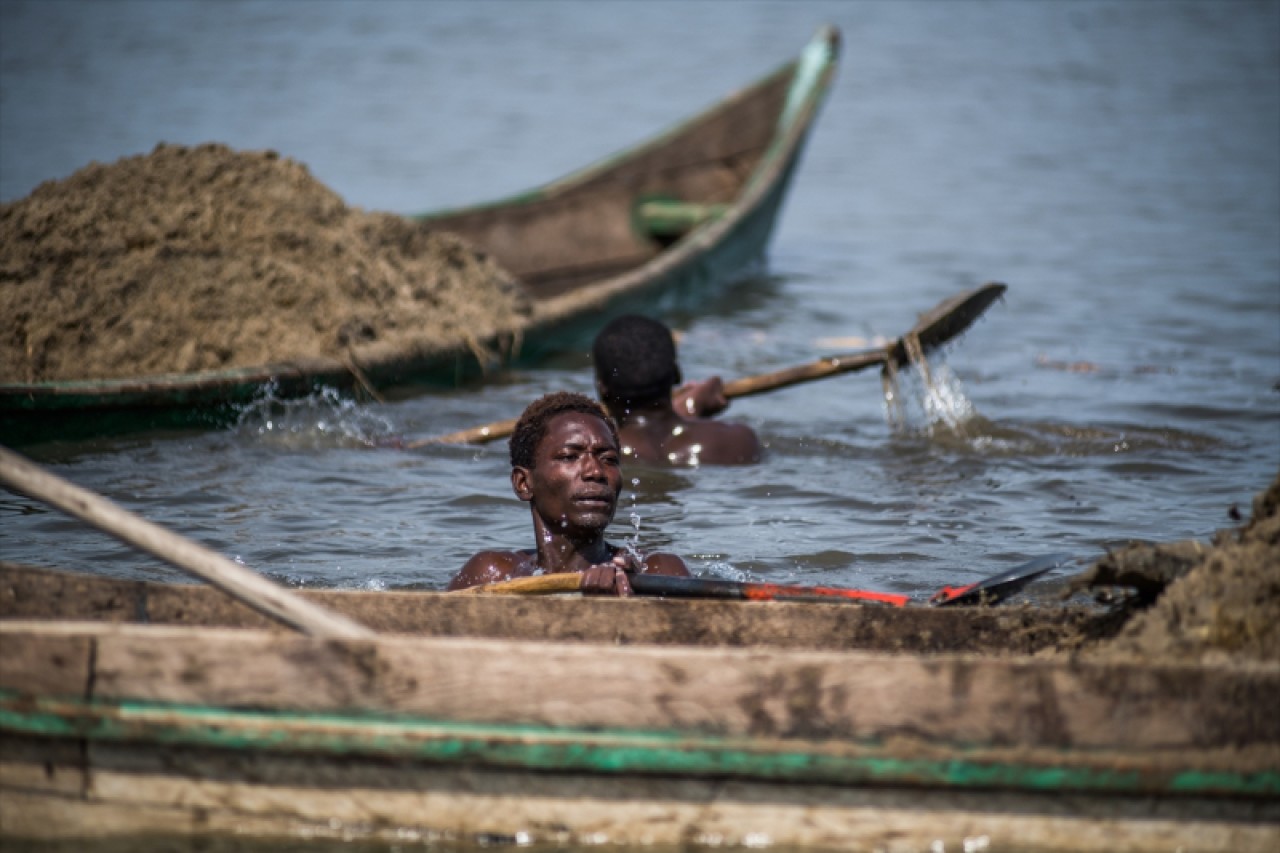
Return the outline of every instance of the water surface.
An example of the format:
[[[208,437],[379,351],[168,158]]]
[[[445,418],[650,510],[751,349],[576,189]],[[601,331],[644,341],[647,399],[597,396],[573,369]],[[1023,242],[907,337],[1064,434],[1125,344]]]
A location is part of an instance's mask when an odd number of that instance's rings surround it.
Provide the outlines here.
[[[787,61],[827,21],[844,32],[843,64],[782,212],[766,269],[695,311],[667,316],[680,333],[685,375],[733,377],[775,369],[901,333],[938,300],[988,280],[1007,282],[1010,292],[944,359],[952,410],[969,414],[955,429],[915,411],[906,430],[891,430],[877,375],[865,372],[735,402],[728,414],[752,424],[767,442],[767,460],[753,469],[631,469],[614,537],[682,553],[698,574],[851,585],[916,594],[995,573],[1042,553],[1066,551],[1088,558],[1128,541],[1206,538],[1278,474],[1280,452],[1280,4],[1237,2],[477,3],[69,2],[0,5],[0,199],[13,200],[88,163],[148,152],[159,141],[274,149],[303,163],[354,206],[407,213],[493,199],[551,180],[648,136]],[[379,405],[320,398],[287,408],[259,407],[234,429],[25,448],[57,472],[276,578],[307,586],[438,589],[474,550],[532,544],[527,510],[510,494],[505,446],[370,450],[373,439],[429,435],[511,416],[549,389],[592,390],[587,358],[573,354],[485,385]],[[176,572],[25,498],[0,492],[0,558],[130,577],[174,579]]]

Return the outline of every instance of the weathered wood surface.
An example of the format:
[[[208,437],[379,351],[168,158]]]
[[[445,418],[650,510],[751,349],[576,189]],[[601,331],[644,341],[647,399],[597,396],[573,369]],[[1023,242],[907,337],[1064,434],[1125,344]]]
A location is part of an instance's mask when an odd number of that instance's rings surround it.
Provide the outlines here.
[[[886,741],[749,736],[725,737],[683,731],[639,730],[453,722],[401,714],[287,712],[130,701],[86,701],[38,697],[7,691],[0,695],[0,720],[13,737],[85,739],[96,745],[115,743],[222,750],[241,755],[265,753],[307,754],[340,762],[354,756],[499,769],[537,770],[588,775],[662,775],[692,778],[734,778],[816,785],[870,785],[961,790],[973,789],[1065,793],[1251,798],[1280,795],[1280,749],[1272,745],[1251,746],[1246,755],[1234,749],[1119,749],[1091,750],[927,742],[905,734]]]
[[[365,640],[321,640],[273,631],[115,623],[0,620],[0,688],[11,696],[0,708],[0,837],[55,838],[163,833],[204,838],[227,834],[388,839],[492,833],[548,841],[643,843],[787,843],[818,849],[927,849],[938,838],[954,845],[985,836],[991,844],[1050,850],[1271,850],[1280,838],[1280,665],[1149,665],[945,654],[931,656],[815,650],[638,645],[402,635]],[[56,706],[57,693],[84,714],[58,738],[28,730],[6,713]],[[613,743],[613,757],[626,757],[668,737],[692,770],[622,761],[613,769],[581,757]],[[1022,783],[989,775],[972,784],[945,784],[909,768],[952,768],[1029,770]],[[719,744],[730,763],[697,773],[692,758]],[[1254,779],[1241,797],[1216,793],[1214,779]],[[870,770],[894,762],[910,769],[883,785]],[[1197,791],[1176,789],[1187,773],[1210,782]],[[786,771],[797,756],[823,772]],[[773,757],[782,777],[757,773]],[[555,747],[579,760],[556,766]],[[172,739],[185,731],[201,739],[195,744]]]
[[[482,639],[392,637],[358,641],[328,641],[261,631],[113,624],[0,621],[0,688],[46,693],[49,676],[32,674],[56,658],[74,695],[101,700],[136,700],[228,707],[405,713],[433,719],[495,724],[680,731],[727,736],[873,740],[905,736],[929,743],[1072,749],[1239,749],[1280,744],[1280,664],[1219,665],[1114,663],[945,655],[926,657],[858,652],[604,645]],[[88,669],[88,683],[76,686],[72,677]]]
[[[370,839],[403,844],[446,836],[523,839],[527,842],[650,844],[729,846],[795,845],[814,850],[932,851],[940,840],[946,850],[974,849],[984,837],[991,848],[1080,851],[1225,851],[1271,853],[1280,839],[1275,803],[1016,795],[994,791],[960,792],[765,784],[742,781],[643,777],[586,777],[553,773],[487,772],[456,766],[429,766],[351,759],[333,763],[298,756],[236,755],[196,750],[92,745],[81,759],[43,760],[18,773],[0,775],[0,838],[104,838],[154,833],[195,839],[191,849],[218,850],[218,838]],[[4,758],[0,770],[16,763]]]
[[[969,652],[1029,654],[1058,644],[1066,634],[1102,636],[1114,629],[1112,617],[1082,610],[1008,607],[959,610],[821,604],[637,599],[627,601],[575,598],[525,598],[517,596],[458,596],[429,592],[302,591],[298,593],[381,633],[606,643],[897,651],[914,653]],[[215,627],[275,628],[271,621],[214,589],[193,585],[130,581],[0,563],[0,619],[76,619]]]
[[[514,204],[487,205],[423,218],[435,227],[458,234],[489,252],[543,301],[581,287],[585,283],[619,275],[656,258],[670,244],[642,226],[637,204],[656,196],[691,203],[723,206],[722,214],[741,212],[749,179],[756,177],[761,189],[773,186],[774,180],[762,180],[761,166],[777,159],[779,168],[788,165],[785,150],[798,142],[779,139],[780,117],[794,79],[794,68],[787,67],[682,126],[678,132],[631,151],[595,171],[572,176]],[[794,124],[799,128],[808,128],[808,118]]]

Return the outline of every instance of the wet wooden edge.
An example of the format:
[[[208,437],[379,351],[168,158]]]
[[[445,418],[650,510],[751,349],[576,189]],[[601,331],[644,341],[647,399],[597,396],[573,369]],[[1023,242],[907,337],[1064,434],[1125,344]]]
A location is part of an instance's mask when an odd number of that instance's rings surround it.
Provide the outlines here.
[[[856,649],[924,654],[947,652],[1030,654],[1056,646],[1066,635],[1095,638],[1111,634],[1119,624],[1113,616],[1092,609],[1020,607],[937,609],[920,606],[900,609],[869,605],[635,599],[628,601],[564,597],[458,596],[429,592],[384,592],[299,590],[300,594],[381,633],[578,642],[846,650]],[[268,619],[217,591],[198,585],[123,580],[0,563],[0,619],[75,619],[214,627],[277,628]]]

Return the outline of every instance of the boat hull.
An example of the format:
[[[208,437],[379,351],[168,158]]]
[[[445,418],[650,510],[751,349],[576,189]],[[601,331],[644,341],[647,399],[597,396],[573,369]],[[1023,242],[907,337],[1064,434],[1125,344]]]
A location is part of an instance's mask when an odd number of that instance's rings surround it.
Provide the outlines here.
[[[228,627],[249,612],[240,604],[218,612],[202,603],[196,587],[114,581],[5,567],[0,632],[0,837],[67,841],[84,838],[280,839],[513,841],[529,844],[789,845],[814,850],[1026,849],[1045,850],[1271,850],[1280,839],[1280,664],[1147,662],[966,651],[889,652],[897,621],[917,619],[900,637],[929,630],[912,612],[953,620],[957,611],[829,604],[534,599],[417,593],[323,593],[326,602],[383,628],[376,640],[319,640],[262,628]],[[812,621],[838,626],[831,613],[851,614],[844,634],[824,640],[799,626]],[[558,639],[529,638],[548,624],[577,622]],[[41,609],[75,618],[30,618]],[[60,583],[66,606],[48,603]]]
[[[533,363],[552,352],[583,348],[610,317],[632,311],[660,314],[699,303],[760,267],[801,153],[835,73],[840,35],[824,26],[795,61],[702,114],[644,144],[533,191],[473,208],[412,217],[467,239],[502,263],[531,293],[533,308],[524,324],[480,338],[420,342],[412,348],[367,347],[348,360],[317,358],[237,369],[98,380],[0,384],[0,444],[19,445],[55,437],[73,439],[155,429],[204,429],[233,424],[245,407],[263,398],[299,398],[328,387],[353,395],[404,396],[428,389],[471,382],[505,366]],[[649,234],[637,222],[636,205],[647,196],[693,196],[715,212],[674,236]],[[735,141],[738,135],[751,141],[743,151]],[[601,231],[593,241],[586,232],[591,226]]]

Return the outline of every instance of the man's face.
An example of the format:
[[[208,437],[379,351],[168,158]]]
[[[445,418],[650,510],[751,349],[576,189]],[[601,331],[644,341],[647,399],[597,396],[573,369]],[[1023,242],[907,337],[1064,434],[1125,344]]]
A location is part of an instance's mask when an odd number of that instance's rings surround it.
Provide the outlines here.
[[[533,469],[515,468],[512,474],[513,487],[520,499],[532,502],[537,513],[551,529],[568,533],[602,531],[613,519],[622,485],[618,446],[603,419],[589,414],[570,412],[555,416],[548,424],[546,433],[536,448]]]

